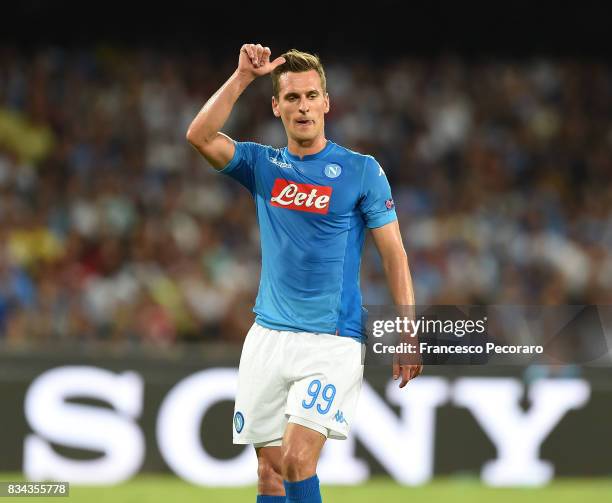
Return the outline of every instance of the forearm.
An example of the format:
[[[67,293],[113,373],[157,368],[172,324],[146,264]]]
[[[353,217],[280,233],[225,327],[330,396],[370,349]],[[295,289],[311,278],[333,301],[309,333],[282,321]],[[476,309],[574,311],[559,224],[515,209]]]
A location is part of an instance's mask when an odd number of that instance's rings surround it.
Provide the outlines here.
[[[396,252],[387,257],[383,257],[383,266],[386,276],[390,292],[394,303],[401,306],[414,306],[415,300],[413,286],[406,253],[402,248],[401,252]]]
[[[413,286],[407,257],[402,240],[398,222],[396,221],[372,230],[375,243],[380,253],[389,288],[399,316],[415,319],[415,300]],[[419,355],[395,355],[393,362],[393,375],[395,380],[401,375],[403,380],[398,387],[403,388],[409,380],[419,375],[422,369]],[[403,331],[400,335],[400,342],[415,342],[410,339],[418,334]]]
[[[210,99],[206,103],[194,119],[188,129],[187,136],[188,141],[195,145],[208,142],[213,139],[225,124],[236,102],[240,96],[248,86],[254,79],[250,76],[248,76],[236,71]]]

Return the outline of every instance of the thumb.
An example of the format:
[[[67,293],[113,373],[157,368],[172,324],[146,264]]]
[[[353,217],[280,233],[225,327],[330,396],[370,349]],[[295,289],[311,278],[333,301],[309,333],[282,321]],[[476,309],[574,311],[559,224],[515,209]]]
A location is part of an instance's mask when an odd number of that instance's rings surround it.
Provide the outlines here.
[[[285,63],[286,61],[284,57],[280,56],[271,62],[270,64],[273,70],[277,67]]]

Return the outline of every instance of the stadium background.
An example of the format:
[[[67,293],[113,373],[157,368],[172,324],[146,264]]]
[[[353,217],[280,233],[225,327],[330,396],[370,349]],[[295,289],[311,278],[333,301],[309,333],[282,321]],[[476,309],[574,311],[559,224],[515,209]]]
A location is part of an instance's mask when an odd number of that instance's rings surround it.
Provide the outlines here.
[[[215,174],[184,140],[186,127],[204,102],[233,71],[241,43],[262,41],[276,54],[292,47],[318,52],[326,68],[332,107],[326,129],[329,139],[377,157],[390,179],[410,261],[418,304],[611,304],[612,297],[612,78],[603,17],[585,7],[556,7],[554,13],[505,8],[494,11],[457,11],[435,4],[407,12],[389,1],[360,12],[337,6],[327,8],[256,4],[237,13],[177,1],[168,6],[127,6],[114,2],[85,9],[70,3],[26,2],[8,7],[0,44],[0,388],[3,401],[0,471],[22,471],[25,436],[36,430],[23,409],[28,386],[45,371],[69,364],[118,371],[135,370],[145,377],[144,409],[137,421],[145,432],[147,451],[143,471],[169,470],[156,447],[155,421],[163,395],[183,378],[202,369],[235,366],[240,343],[252,321],[251,308],[258,282],[258,236],[248,192]],[[553,459],[557,475],[591,477],[611,474],[609,423],[612,392],[609,367],[588,370],[564,369],[590,383],[590,402],[561,421],[540,453],[542,459]],[[466,410],[445,405],[438,410],[434,475],[480,477],[483,463],[495,457],[495,449]],[[270,81],[258,79],[241,98],[226,129],[236,139],[283,145],[283,129],[270,113]],[[222,417],[231,409],[225,401],[202,424],[202,443],[222,458],[237,455]],[[389,303],[383,272],[371,245],[366,246],[361,272],[365,303]],[[529,385],[535,377],[523,369],[438,369],[426,371],[449,382],[468,375],[510,376]],[[54,449],[71,459],[93,459],[96,451],[54,444]],[[372,368],[367,381],[384,397],[388,374]],[[373,473],[390,474],[359,441],[356,451],[367,458]],[[81,396],[81,402],[106,408],[108,403]],[[571,487],[560,486],[558,495],[571,494]],[[447,490],[460,495],[462,485]]]

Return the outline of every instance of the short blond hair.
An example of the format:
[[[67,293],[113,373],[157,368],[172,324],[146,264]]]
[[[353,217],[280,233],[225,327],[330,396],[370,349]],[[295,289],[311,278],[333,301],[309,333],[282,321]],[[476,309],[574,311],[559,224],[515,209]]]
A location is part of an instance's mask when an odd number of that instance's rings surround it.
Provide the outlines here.
[[[281,55],[285,58],[285,63],[275,68],[271,74],[274,95],[278,100],[280,89],[280,76],[285,73],[290,72],[304,72],[312,70],[316,70],[320,77],[322,90],[326,93],[326,78],[324,69],[318,56],[295,49],[292,49]]]

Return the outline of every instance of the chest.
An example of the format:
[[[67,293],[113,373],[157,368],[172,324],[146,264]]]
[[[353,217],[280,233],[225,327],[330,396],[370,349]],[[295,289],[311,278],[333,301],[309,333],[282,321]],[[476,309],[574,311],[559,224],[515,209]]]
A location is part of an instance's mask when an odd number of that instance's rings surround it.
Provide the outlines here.
[[[352,213],[358,205],[360,188],[360,180],[350,166],[344,166],[338,162],[331,161],[325,162],[294,162],[278,161],[274,162],[270,161],[262,166],[259,171],[257,193],[261,204],[265,204],[272,212],[282,211],[299,212],[305,214],[324,216],[344,216]]]

